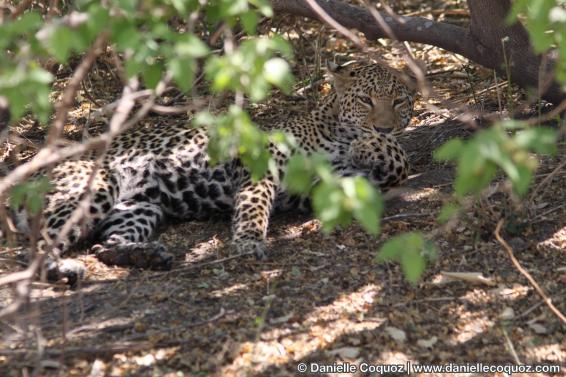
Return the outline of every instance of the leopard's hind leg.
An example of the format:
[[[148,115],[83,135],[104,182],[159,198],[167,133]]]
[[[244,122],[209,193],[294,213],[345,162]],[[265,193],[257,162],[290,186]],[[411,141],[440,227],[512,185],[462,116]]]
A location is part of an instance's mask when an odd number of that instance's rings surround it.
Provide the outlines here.
[[[146,201],[140,201],[131,199],[118,202],[99,226],[98,232],[101,243],[94,246],[93,250],[96,254],[97,258],[107,264],[125,266],[131,266],[161,270],[166,270],[171,268],[173,258],[171,254],[167,253],[165,248],[161,243],[149,241],[163,217],[162,208],[157,204]]]

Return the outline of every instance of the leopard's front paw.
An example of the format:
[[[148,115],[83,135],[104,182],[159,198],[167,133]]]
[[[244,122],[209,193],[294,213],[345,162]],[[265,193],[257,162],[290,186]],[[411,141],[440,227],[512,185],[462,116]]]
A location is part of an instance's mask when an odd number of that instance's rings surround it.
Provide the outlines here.
[[[252,254],[259,260],[267,260],[266,247],[264,241],[254,240],[245,239],[243,240],[238,240],[234,241],[237,249],[238,253],[243,254]]]
[[[109,265],[130,266],[147,269],[160,270],[170,270],[172,266],[173,256],[167,252],[165,246],[158,242],[129,242],[117,244],[111,242],[93,246],[92,250],[98,259],[104,263]]]

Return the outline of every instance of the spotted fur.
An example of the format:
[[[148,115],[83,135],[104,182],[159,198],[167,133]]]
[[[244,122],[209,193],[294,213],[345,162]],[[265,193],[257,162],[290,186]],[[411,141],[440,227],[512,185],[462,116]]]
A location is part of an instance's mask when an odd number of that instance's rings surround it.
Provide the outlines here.
[[[268,174],[258,182],[253,182],[238,158],[213,166],[207,153],[208,137],[205,129],[199,129],[188,126],[156,126],[151,129],[138,129],[116,137],[95,176],[91,203],[81,225],[75,226],[67,238],[54,247],[60,254],[82,237],[96,235],[100,242],[92,248],[100,260],[106,263],[163,269],[170,268],[172,258],[159,243],[150,241],[158,226],[165,218],[200,219],[219,213],[232,214],[233,241],[240,252],[252,252],[262,258],[265,254],[265,240],[270,214],[275,210],[287,209],[305,201],[289,196],[281,182],[289,153],[270,144],[270,151],[279,170],[278,174]],[[360,67],[332,69],[337,90],[308,114],[288,119],[274,127],[294,136],[300,149],[307,153],[326,153],[336,172],[344,176],[363,175],[383,190],[399,184],[407,177],[408,167],[406,155],[394,137],[381,131],[404,128],[408,122],[413,103],[412,94],[387,69],[375,64]],[[94,165],[92,158],[75,161],[67,161],[54,168],[52,178],[53,190],[47,195],[42,230],[45,246],[55,239],[83,196]]]

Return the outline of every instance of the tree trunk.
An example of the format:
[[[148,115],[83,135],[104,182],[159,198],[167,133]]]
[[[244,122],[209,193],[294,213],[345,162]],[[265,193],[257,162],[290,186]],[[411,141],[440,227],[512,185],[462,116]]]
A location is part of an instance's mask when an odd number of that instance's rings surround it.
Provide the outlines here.
[[[408,41],[434,45],[463,56],[490,69],[495,69],[502,74],[506,74],[505,57],[509,63],[508,67],[511,81],[525,88],[536,88],[542,97],[556,104],[566,99],[566,95],[552,76],[548,67],[553,66],[551,59],[546,59],[550,63],[541,70],[545,75],[540,75],[542,58],[534,53],[526,31],[520,23],[507,25],[505,20],[511,5],[510,0],[467,0],[470,13],[470,26],[466,28],[446,23],[433,21],[420,17],[392,16],[384,12],[380,13],[399,41]],[[366,8],[347,4],[338,0],[317,0],[317,2],[332,18],[345,27],[358,29],[369,39],[385,38],[389,37]],[[274,12],[285,13],[317,19],[321,19],[320,15],[315,12],[305,0],[271,0]],[[545,76],[544,85],[539,84],[539,76]],[[506,48],[504,53],[503,44]]]

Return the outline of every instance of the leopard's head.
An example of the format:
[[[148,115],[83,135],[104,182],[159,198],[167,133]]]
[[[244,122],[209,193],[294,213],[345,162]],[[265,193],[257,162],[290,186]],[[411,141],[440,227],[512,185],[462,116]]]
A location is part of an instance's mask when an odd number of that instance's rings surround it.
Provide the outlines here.
[[[400,74],[385,66],[375,63],[361,65],[353,64],[344,66],[328,63],[328,70],[333,78],[338,104],[337,111],[341,127],[356,135],[367,132],[391,132],[398,133],[404,129],[411,120],[416,92],[413,87],[402,80]]]

